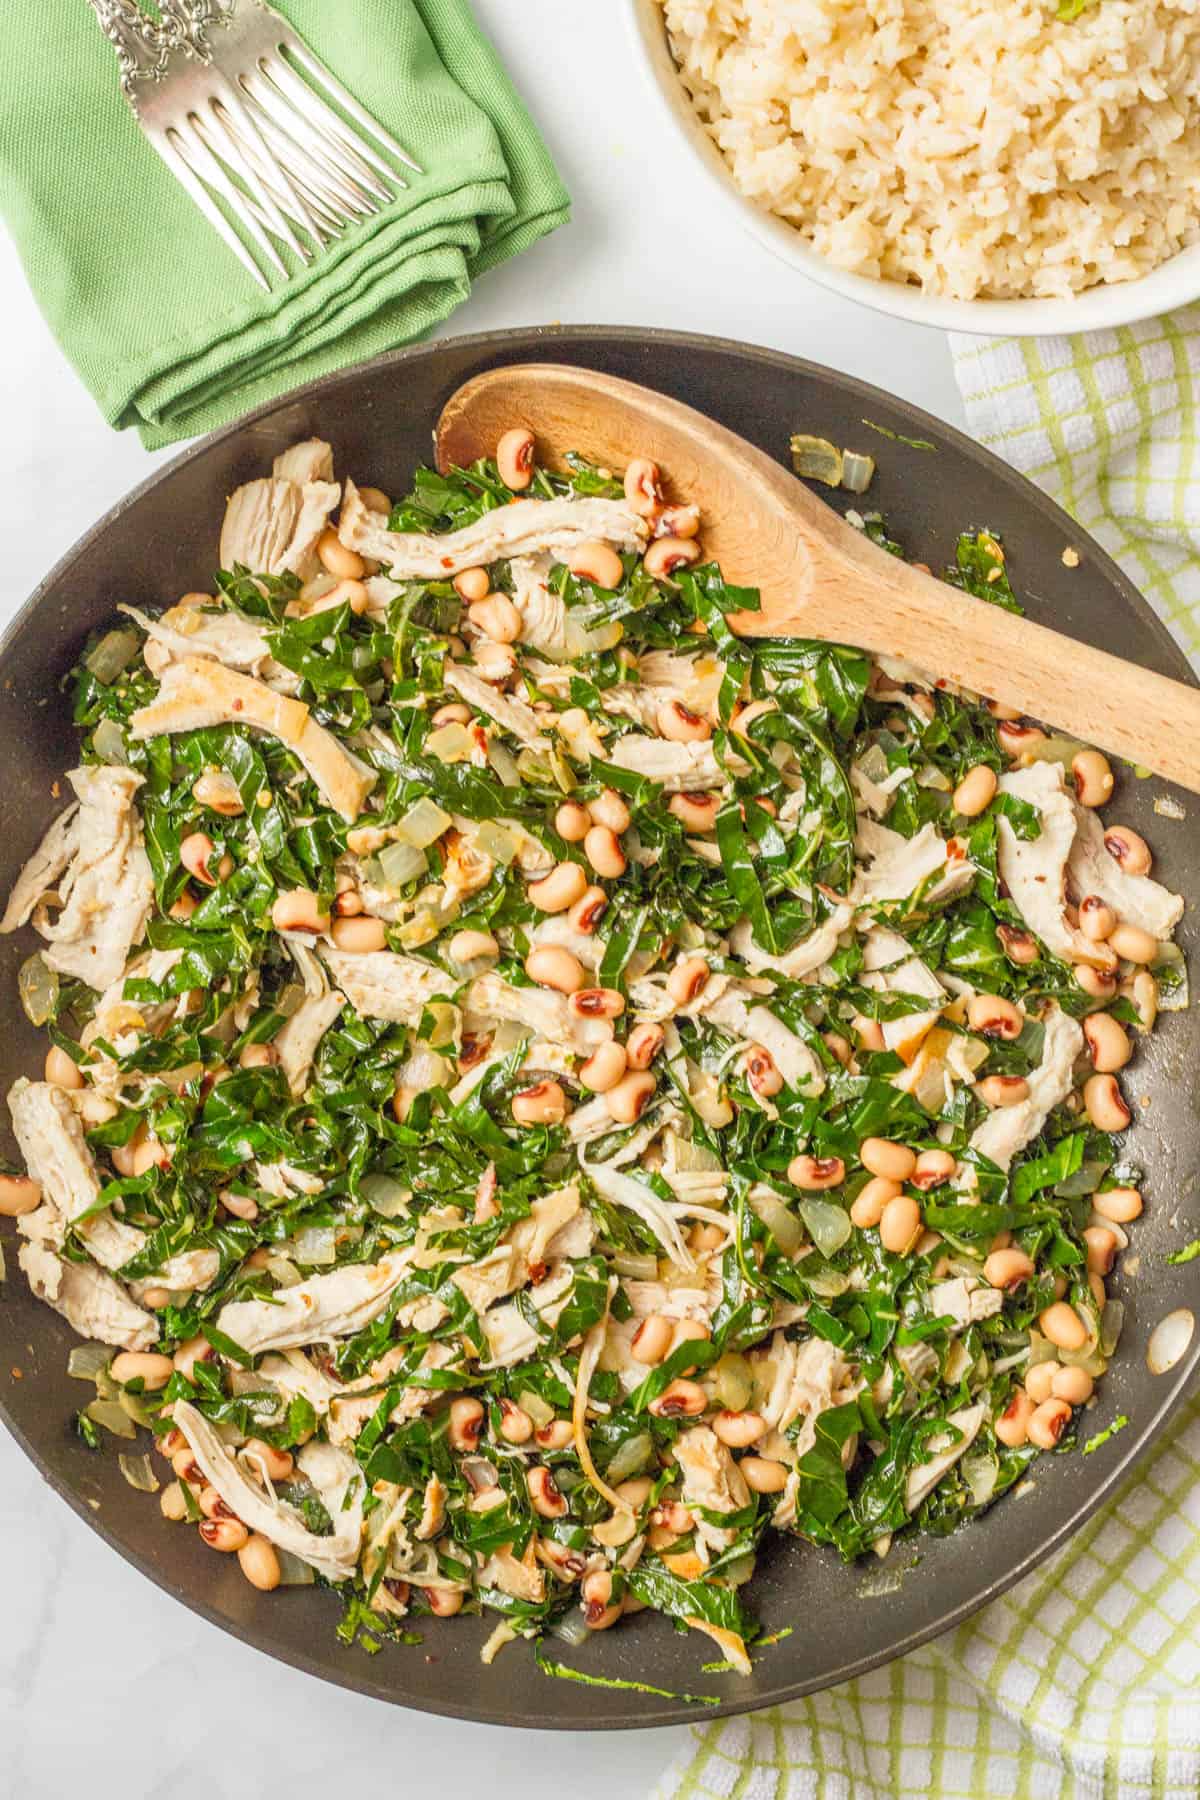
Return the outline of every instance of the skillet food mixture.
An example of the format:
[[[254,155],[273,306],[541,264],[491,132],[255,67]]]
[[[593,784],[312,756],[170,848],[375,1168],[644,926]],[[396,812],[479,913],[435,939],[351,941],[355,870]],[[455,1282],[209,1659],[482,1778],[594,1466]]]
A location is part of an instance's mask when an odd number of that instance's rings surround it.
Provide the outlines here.
[[[1106,759],[884,659],[812,642],[734,639],[722,615],[757,602],[703,559],[696,508],[666,501],[653,464],[548,475],[518,427],[487,462],[447,478],[423,470],[405,501],[336,481],[327,444],[299,443],[228,503],[216,596],[191,594],[157,618],[128,606],[75,671],[75,794],[20,877],[2,924],[45,940],[20,970],[25,1011],[50,1034],[43,1079],[18,1081],[8,1099],[26,1172],[0,1181],[27,1281],[85,1339],[70,1367],[97,1389],[78,1422],[89,1443],[150,1427],[166,1463],[127,1451],[125,1475],[265,1589],[319,1578],[342,1592],[345,1636],[373,1647],[419,1615],[488,1609],[500,1619],[485,1656],[514,1634],[582,1639],[647,1606],[708,1635],[743,1673],[756,1630],[745,1592],[768,1527],[859,1557],[914,1526],[946,1533],[1019,1481],[1041,1451],[1070,1443],[1121,1328],[1104,1284],[1143,1201],[1120,1138],[1131,1117],[1118,1077],[1160,1007],[1183,1002],[1179,899],[1153,880],[1146,842],[1098,813],[1114,786]],[[1013,606],[1000,545],[965,534],[952,580]],[[856,522],[897,553],[877,516]]]

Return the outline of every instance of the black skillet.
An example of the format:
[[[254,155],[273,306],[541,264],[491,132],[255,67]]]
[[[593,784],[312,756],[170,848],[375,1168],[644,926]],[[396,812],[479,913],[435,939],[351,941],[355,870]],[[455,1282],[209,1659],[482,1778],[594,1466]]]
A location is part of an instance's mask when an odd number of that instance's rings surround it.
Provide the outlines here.
[[[443,403],[463,380],[495,364],[537,359],[586,365],[673,393],[785,461],[790,433],[800,430],[876,455],[879,467],[870,495],[909,550],[936,569],[950,561],[960,528],[987,525],[1005,539],[1015,585],[1033,618],[1167,675],[1190,679],[1185,658],[1128,579],[1050,500],[991,455],[936,419],[848,377],[778,353],[684,334],[584,327],[553,331],[521,330],[433,343],[328,377],[204,440],[122,502],[67,555],[18,614],[0,644],[0,738],[8,771],[0,798],[0,891],[5,892],[55,810],[51,786],[75,760],[75,740],[59,685],[86,635],[122,600],[153,608],[211,583],[225,498],[238,483],[267,472],[273,455],[295,439],[317,434],[333,442],[337,471],[399,495],[431,448],[431,429]],[[591,1673],[718,1697],[720,1712],[748,1711],[860,1675],[957,1624],[1044,1560],[1125,1481],[1182,1403],[1200,1355],[1200,1337],[1169,1376],[1152,1377],[1145,1364],[1148,1333],[1169,1309],[1200,1304],[1200,1264],[1169,1266],[1166,1254],[1200,1231],[1192,1171],[1200,1154],[1200,1033],[1193,1014],[1168,1017],[1124,1078],[1138,1109],[1128,1153],[1144,1167],[1148,1212],[1133,1230],[1139,1270],[1115,1285],[1127,1308],[1124,1340],[1085,1429],[1092,1434],[1123,1412],[1130,1426],[1094,1455],[1065,1454],[1038,1463],[1034,1493],[1004,1498],[987,1516],[946,1539],[922,1541],[920,1561],[891,1593],[866,1595],[879,1568],[845,1568],[832,1553],[781,1540],[765,1548],[751,1593],[767,1630],[795,1629],[760,1657],[751,1678],[701,1672],[712,1645],[648,1613],[556,1657]],[[112,1447],[91,1453],[70,1428],[84,1390],[64,1374],[73,1335],[56,1315],[30,1298],[8,1237],[9,1276],[0,1299],[0,1416],[52,1486],[114,1550],[205,1617],[273,1656],[360,1692],[423,1710],[505,1724],[570,1729],[648,1726],[714,1715],[673,1699],[546,1678],[523,1643],[508,1646],[489,1669],[478,1658],[495,1618],[425,1622],[421,1648],[394,1646],[373,1659],[336,1641],[337,1599],[310,1587],[261,1595],[193,1533],[162,1521],[156,1502],[125,1485]],[[1160,877],[1177,891],[1200,890],[1200,840],[1193,826],[1154,815],[1164,785],[1121,772],[1114,812],[1153,842]],[[0,940],[0,994],[7,995],[0,1075],[4,1087],[39,1066],[44,1042],[25,1022],[15,996],[15,971],[32,946],[22,934]],[[937,447],[924,452],[870,431],[863,420]],[[1082,567],[1064,567],[1065,547],[1079,548]]]

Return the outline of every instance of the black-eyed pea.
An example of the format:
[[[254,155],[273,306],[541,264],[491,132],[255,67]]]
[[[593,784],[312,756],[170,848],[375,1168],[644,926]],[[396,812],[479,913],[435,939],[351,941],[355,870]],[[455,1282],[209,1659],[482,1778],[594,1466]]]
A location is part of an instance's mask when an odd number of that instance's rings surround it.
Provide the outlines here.
[[[252,1437],[247,1440],[240,1452],[241,1458],[247,1462],[254,1473],[263,1473],[273,1482],[289,1481],[295,1472],[295,1461],[290,1451],[270,1444],[261,1439]]]
[[[994,1074],[985,1077],[975,1084],[975,1093],[991,1109],[997,1109],[1021,1103],[1029,1097],[1030,1090],[1028,1081],[1022,1076]]]
[[[674,1321],[662,1315],[656,1314],[643,1319],[633,1334],[630,1346],[630,1353],[634,1360],[645,1366],[656,1366],[662,1362],[670,1351],[674,1333]]]
[[[669,577],[682,567],[690,566],[699,560],[700,549],[694,538],[663,536],[655,540],[645,551],[643,562],[646,572],[657,580]]]
[[[1057,1300],[1039,1315],[1039,1327],[1042,1333],[1055,1348],[1073,1352],[1083,1349],[1088,1340],[1088,1331],[1075,1309],[1064,1300]]]
[[[618,836],[629,828],[631,821],[631,813],[624,799],[615,789],[605,787],[600,794],[586,804],[592,823],[608,829]]]
[[[656,1079],[652,1072],[634,1069],[628,1072],[612,1087],[603,1096],[610,1115],[618,1125],[635,1123],[651,1100],[656,1088]]]
[[[624,1077],[627,1067],[627,1053],[624,1045],[615,1040],[598,1047],[596,1051],[579,1066],[577,1073],[581,1084],[589,1091],[596,1094],[606,1094]]]
[[[968,770],[953,791],[952,802],[955,812],[962,817],[975,817],[984,812],[995,796],[998,784],[995,772],[989,765],[980,763]]]
[[[327,572],[340,580],[361,580],[365,572],[365,565],[361,556],[341,543],[336,531],[330,526],[321,534],[316,547],[318,557]]]
[[[511,1104],[512,1115],[515,1123],[524,1126],[546,1125],[551,1126],[562,1124],[570,1112],[570,1103],[564,1090],[556,1080],[544,1080],[514,1095]]]
[[[763,1045],[751,1044],[741,1055],[741,1065],[749,1087],[758,1096],[769,1099],[778,1094],[784,1086],[784,1079],[769,1051]]]
[[[528,488],[533,481],[535,441],[533,432],[526,427],[516,426],[504,431],[496,446],[496,461],[500,478],[511,491],[520,492]]]
[[[575,801],[564,801],[556,810],[554,821],[555,830],[565,841],[573,843],[582,843],[593,821],[587,808]]]
[[[42,1190],[40,1183],[28,1177],[10,1176],[0,1176],[0,1217],[20,1217],[34,1211],[41,1202]]]
[[[627,867],[627,859],[615,833],[607,826],[593,825],[588,831],[583,841],[584,853],[593,871],[602,879],[617,879],[624,874]]]
[[[1046,734],[1037,727],[1024,724],[1015,719],[1004,719],[997,726],[997,740],[1003,752],[1012,759],[1018,759],[1046,740]]]
[[[1152,854],[1145,840],[1137,833],[1125,826],[1115,825],[1106,828],[1104,835],[1104,848],[1125,873],[1132,876],[1144,876],[1150,873],[1153,861]]]
[[[620,1618],[622,1611],[621,1601],[613,1601],[613,1576],[608,1570],[594,1570],[585,1576],[581,1585],[581,1599],[584,1611],[584,1622],[588,1629],[596,1631],[608,1629]]]
[[[1077,799],[1081,805],[1091,808],[1103,806],[1111,797],[1114,785],[1113,771],[1106,757],[1098,750],[1086,749],[1073,756],[1071,767]]]
[[[568,1502],[558,1487],[552,1472],[548,1467],[539,1464],[532,1467],[527,1474],[527,1486],[531,1504],[540,1517],[555,1519],[565,1516],[568,1510]]]
[[[915,1171],[917,1160],[916,1154],[907,1145],[891,1140],[878,1137],[869,1137],[863,1141],[859,1148],[859,1159],[864,1167],[872,1174],[902,1184],[910,1179]]]
[[[720,796],[712,793],[680,793],[672,796],[668,803],[668,812],[680,822],[688,832],[699,835],[715,832],[717,819],[721,804]]]
[[[193,1378],[196,1362],[211,1360],[214,1354],[212,1347],[207,1338],[201,1334],[184,1341],[174,1353],[173,1362],[176,1371],[186,1376],[189,1380]]]
[[[653,518],[658,512],[662,503],[662,492],[660,471],[657,464],[646,458],[635,458],[627,466],[622,483],[626,500],[632,511],[642,517]]]
[[[996,927],[997,936],[1008,960],[1017,966],[1027,966],[1038,960],[1039,952],[1036,940],[1031,933],[1021,928],[999,923]]]
[[[792,1159],[788,1166],[787,1177],[790,1184],[802,1190],[816,1192],[828,1190],[841,1184],[845,1177],[845,1164],[841,1157],[816,1157],[809,1154],[800,1154]]]
[[[702,993],[708,982],[711,972],[708,964],[702,957],[684,957],[675,964],[667,978],[666,987],[669,996],[676,1007],[682,1007],[690,1004]]]
[[[123,1386],[139,1380],[144,1392],[153,1392],[165,1387],[174,1372],[174,1364],[171,1357],[150,1352],[133,1352],[125,1351],[117,1354],[109,1366],[112,1378]]]
[[[508,596],[498,591],[470,603],[467,610],[467,616],[471,624],[493,642],[509,645],[516,642],[520,637],[524,622],[521,612]]]
[[[250,1535],[238,1551],[238,1560],[243,1574],[253,1587],[264,1592],[272,1591],[280,1584],[281,1572],[278,1557],[274,1547],[266,1537],[258,1533]]]
[[[673,699],[660,706],[656,715],[657,730],[662,737],[674,742],[698,742],[708,740],[712,734],[712,726],[707,720],[677,699]]]
[[[679,1378],[669,1383],[662,1393],[649,1403],[648,1410],[655,1416],[665,1418],[697,1417],[707,1409],[708,1400],[706,1392],[698,1383],[684,1378]]]
[[[1088,894],[1081,899],[1078,910],[1080,931],[1092,942],[1101,942],[1107,939],[1118,922],[1116,912],[1097,894]]]
[[[524,970],[531,981],[569,996],[583,988],[586,976],[583,966],[571,952],[558,945],[540,945],[531,950],[525,959]]]
[[[1040,1449],[1054,1449],[1070,1421],[1072,1408],[1066,1401],[1052,1397],[1035,1408],[1028,1425],[1028,1441]]]
[[[1013,1392],[1005,1409],[995,1421],[994,1430],[997,1440],[1009,1448],[1021,1448],[1028,1440],[1028,1428],[1035,1409],[1033,1401],[1024,1389],[1017,1387]]]
[[[761,1414],[751,1410],[738,1411],[724,1410],[715,1415],[712,1421],[712,1428],[719,1441],[733,1449],[745,1449],[762,1437],[766,1430],[766,1423]]]
[[[531,883],[526,891],[531,904],[541,912],[554,914],[565,911],[581,899],[588,886],[586,872],[580,864],[567,861],[560,863],[545,876]]]
[[[653,1022],[645,1022],[634,1027],[625,1042],[629,1068],[640,1072],[649,1069],[665,1043],[665,1033],[662,1026]]]
[[[621,1016],[625,1008],[625,998],[619,990],[597,987],[584,987],[576,990],[569,996],[568,1007],[573,1016],[586,1019],[614,1019]]]
[[[1086,1079],[1083,1088],[1083,1100],[1088,1119],[1098,1130],[1114,1134],[1124,1131],[1131,1123],[1132,1115],[1114,1075],[1097,1073]]]
[[[1094,1069],[1100,1073],[1113,1073],[1124,1067],[1132,1057],[1132,1043],[1122,1025],[1110,1013],[1098,1012],[1083,1018],[1082,1029]]]
[[[387,946],[387,929],[383,920],[365,914],[360,916],[342,917],[334,919],[329,930],[334,946],[343,951],[355,954],[369,954],[385,950]]]
[[[233,1553],[241,1550],[248,1541],[250,1534],[246,1526],[239,1520],[233,1517],[204,1518],[198,1526],[199,1535],[210,1548],[225,1553]]]
[[[1025,1390],[1034,1406],[1039,1405],[1051,1396],[1055,1377],[1061,1370],[1062,1366],[1055,1360],[1047,1360],[1031,1366],[1027,1369],[1024,1384]]]
[[[608,895],[597,885],[589,885],[575,904],[568,911],[568,921],[573,929],[585,935],[590,935],[595,932],[609,905]]]
[[[611,545],[598,540],[581,542],[564,557],[565,565],[576,578],[585,580],[602,589],[613,590],[619,586],[624,576],[624,567],[619,555]]]
[[[975,994],[968,1000],[966,1010],[968,1023],[972,1031],[988,1039],[1003,1041],[1012,1041],[1019,1037],[1024,1023],[1024,1018],[1019,1008],[1011,1002],[999,995]]]
[[[518,1446],[528,1443],[533,1435],[534,1427],[532,1418],[524,1409],[510,1399],[502,1397],[498,1403],[501,1415],[500,1434],[506,1442]]]
[[[1108,946],[1118,957],[1133,964],[1146,965],[1153,962],[1158,953],[1158,941],[1150,932],[1122,920],[1111,931],[1108,938]]]
[[[1056,1367],[1051,1386],[1051,1393],[1054,1398],[1065,1402],[1071,1406],[1083,1405],[1092,1397],[1095,1384],[1092,1376],[1081,1367]]]
[[[850,1206],[850,1220],[858,1229],[871,1229],[879,1225],[885,1206],[903,1192],[902,1184],[885,1176],[875,1176],[865,1184]]]
[[[787,1484],[788,1470],[785,1464],[776,1460],[754,1456],[745,1456],[740,1459],[738,1466],[749,1488],[754,1492],[765,1495],[779,1494]]]
[[[1093,1210],[1101,1217],[1120,1224],[1130,1223],[1141,1215],[1144,1205],[1140,1191],[1131,1187],[1115,1187],[1096,1193],[1092,1199]]]
[[[920,1205],[911,1195],[901,1194],[888,1201],[884,1206],[879,1225],[880,1244],[890,1254],[905,1255],[912,1249],[923,1228],[923,1220]]]
[[[165,1486],[160,1495],[159,1503],[162,1516],[171,1522],[181,1522],[187,1518],[188,1508],[182,1484],[176,1479]]]
[[[483,599],[491,590],[490,578],[486,569],[482,567],[470,567],[459,572],[453,579],[453,585],[460,597],[467,602],[476,602]],[[465,717],[471,717],[468,710]]]
[[[1011,1292],[1033,1275],[1035,1266],[1031,1258],[1018,1248],[1005,1246],[993,1249],[985,1260],[983,1267],[984,1277],[991,1287]]]
[[[452,1400],[448,1409],[448,1439],[452,1448],[462,1454],[470,1454],[478,1449],[485,1418],[485,1408],[479,1400],[471,1396],[459,1396]]]
[[[321,905],[317,894],[306,888],[296,888],[279,893],[272,907],[272,924],[277,931],[299,931],[320,935],[329,930],[330,915]]]
[[[1103,970],[1086,963],[1073,964],[1073,976],[1078,986],[1092,998],[1103,1000],[1113,997],[1117,989],[1117,978],[1111,970]]]
[[[1120,1243],[1115,1233],[1103,1226],[1088,1226],[1083,1230],[1082,1235],[1086,1248],[1086,1262],[1089,1273],[1097,1273],[1103,1276],[1111,1271]]]

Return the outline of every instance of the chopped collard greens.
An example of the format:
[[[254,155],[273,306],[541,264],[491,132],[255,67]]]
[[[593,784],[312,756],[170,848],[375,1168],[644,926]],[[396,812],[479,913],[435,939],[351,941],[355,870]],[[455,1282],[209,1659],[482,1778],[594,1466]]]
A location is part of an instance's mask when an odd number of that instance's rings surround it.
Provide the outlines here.
[[[758,604],[702,555],[696,509],[664,501],[654,465],[545,473],[519,430],[471,470],[419,474],[400,502],[335,479],[328,445],[300,443],[229,501],[214,590],[153,613],[125,605],[75,669],[73,798],[17,881],[2,926],[41,934],[20,972],[22,1004],[49,1037],[44,1079],[18,1081],[8,1100],[26,1172],[0,1180],[26,1279],[82,1336],[70,1370],[97,1389],[78,1426],[91,1445],[151,1432],[170,1463],[158,1503],[266,1589],[317,1579],[341,1592],[344,1640],[373,1650],[429,1615],[497,1614],[488,1658],[511,1636],[585,1639],[646,1607],[714,1641],[721,1664],[749,1669],[756,1552],[770,1529],[858,1559],[914,1528],[944,1535],[988,1506],[1064,1435],[1115,1350],[1121,1314],[1104,1281],[1142,1203],[1120,1134],[1130,1118],[1116,1077],[1169,989],[1180,1003],[1179,900],[1151,879],[1145,843],[1083,803],[1105,788],[1103,760],[898,662],[819,642],[734,638],[724,616]],[[975,529],[961,537],[952,580],[1015,606],[999,541]],[[862,527],[891,554],[901,550],[876,516]]]

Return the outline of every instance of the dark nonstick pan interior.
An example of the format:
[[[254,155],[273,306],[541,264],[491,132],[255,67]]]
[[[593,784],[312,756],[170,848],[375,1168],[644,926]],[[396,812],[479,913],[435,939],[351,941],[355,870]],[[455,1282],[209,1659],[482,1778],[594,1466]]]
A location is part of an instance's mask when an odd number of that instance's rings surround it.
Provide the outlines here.
[[[687,401],[786,462],[789,434],[799,429],[875,455],[880,466],[868,502],[883,511],[911,554],[944,567],[961,528],[986,525],[1004,537],[1014,584],[1033,618],[1167,675],[1189,679],[1185,659],[1132,586],[1050,501],[988,453],[933,418],[846,377],[787,356],[712,339],[628,329],[522,330],[423,346],[323,380],[198,445],[120,505],[64,559],[20,613],[0,645],[0,738],[7,772],[0,788],[0,889],[5,892],[57,807],[52,786],[76,754],[60,683],[86,634],[123,601],[154,607],[211,584],[225,497],[294,439],[317,434],[333,442],[337,470],[398,495],[431,450],[430,430],[444,401],[464,378],[503,361],[564,360],[642,382]],[[1086,1428],[1094,1433],[1124,1412],[1130,1426],[1095,1455],[1064,1454],[1038,1463],[1033,1493],[1005,1498],[981,1521],[946,1539],[923,1541],[919,1562],[891,1592],[869,1594],[880,1568],[845,1568],[832,1553],[778,1540],[765,1549],[751,1593],[768,1630],[794,1629],[759,1657],[752,1678],[700,1671],[713,1647],[648,1614],[555,1657],[591,1674],[717,1697],[727,1713],[787,1699],[861,1673],[952,1626],[1045,1559],[1131,1471],[1187,1391],[1200,1353],[1200,1338],[1169,1376],[1152,1377],[1144,1362],[1149,1331],[1172,1307],[1200,1305],[1200,1263],[1170,1266],[1166,1254],[1200,1232],[1193,1168],[1200,1162],[1200,1028],[1193,1013],[1168,1017],[1124,1080],[1138,1113],[1128,1152],[1144,1168],[1148,1212],[1134,1229],[1138,1271],[1116,1283],[1127,1308],[1125,1338]],[[9,1246],[9,1276],[0,1300],[0,1415],[58,1493],[119,1553],[198,1612],[273,1656],[367,1694],[421,1709],[500,1723],[575,1729],[653,1725],[713,1714],[669,1698],[547,1679],[524,1644],[509,1645],[489,1669],[478,1658],[495,1618],[425,1622],[421,1647],[390,1647],[373,1659],[336,1641],[337,1600],[311,1587],[261,1595],[244,1582],[236,1564],[160,1518],[156,1502],[125,1485],[112,1450],[90,1453],[70,1427],[84,1390],[64,1374],[72,1333],[29,1295]],[[1185,894],[1200,891],[1200,832],[1153,812],[1164,785],[1121,771],[1115,811],[1154,844],[1160,878]],[[16,1003],[15,972],[31,946],[23,934],[0,940],[2,1089],[38,1066],[43,1046]],[[922,451],[874,433],[863,421],[937,446]],[[1078,569],[1061,562],[1068,544],[1082,553]]]

